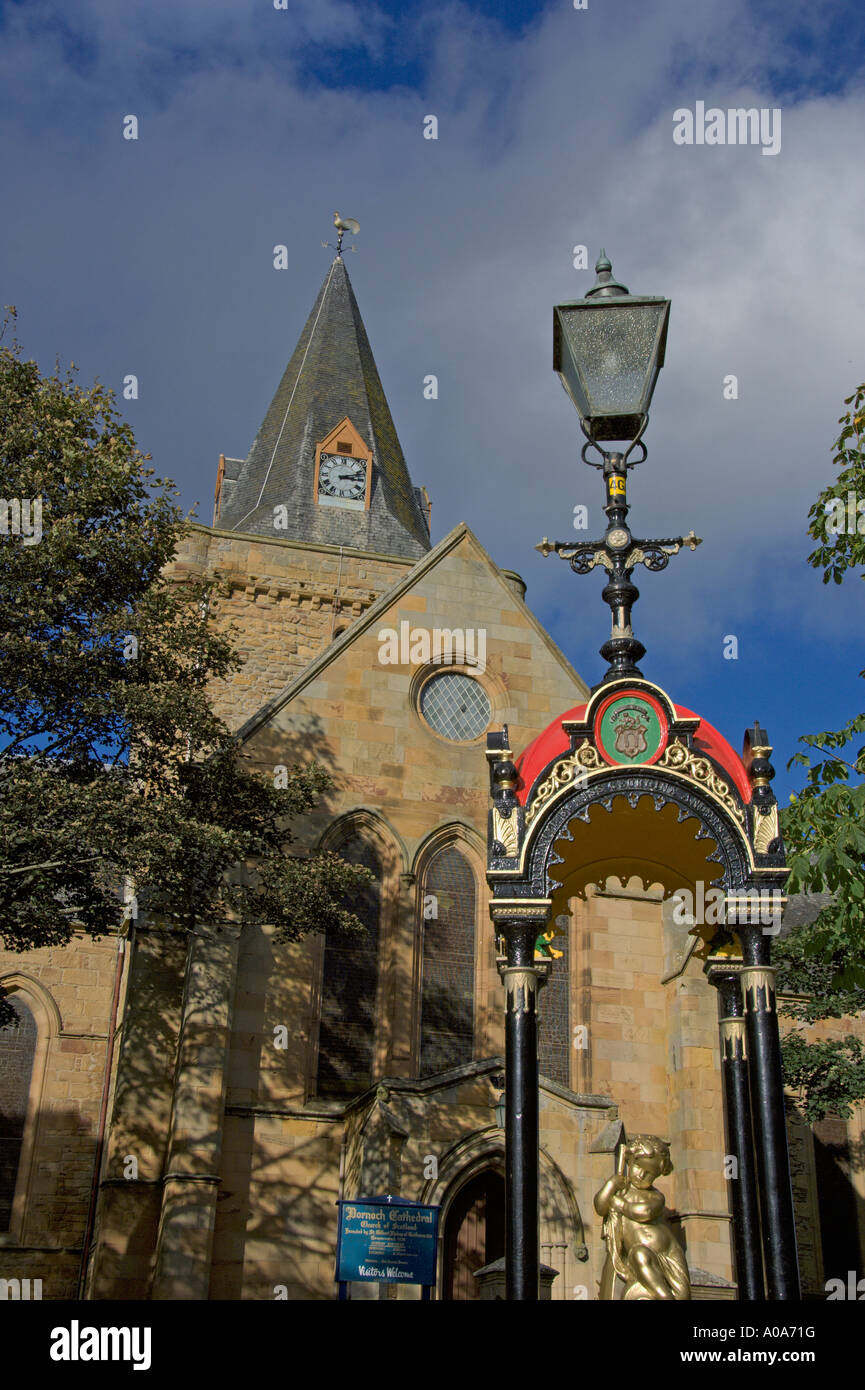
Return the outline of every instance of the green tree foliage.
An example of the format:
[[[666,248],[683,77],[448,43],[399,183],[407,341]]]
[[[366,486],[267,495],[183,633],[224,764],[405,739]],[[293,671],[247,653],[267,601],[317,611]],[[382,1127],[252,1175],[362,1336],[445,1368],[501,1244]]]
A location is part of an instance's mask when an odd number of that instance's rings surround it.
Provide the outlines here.
[[[214,632],[207,620],[214,582],[177,583],[162,572],[187,528],[171,482],[155,477],[104,387],[80,388],[73,371],[45,375],[14,346],[0,348],[0,493],[5,501],[42,498],[42,538],[34,544],[12,533],[0,536],[0,929],[6,947],[16,951],[68,942],[74,924],[96,935],[120,924],[131,892],[152,918],[183,929],[226,920],[275,925],[278,940],[296,940],[311,930],[360,931],[363,926],[347,905],[369,879],[368,871],[325,853],[309,857],[292,854],[292,823],[309,812],[332,783],[326,769],[314,763],[287,769],[284,786],[250,767],[241,747],[211,708],[207,686],[240,666],[229,637]],[[0,1025],[9,1011],[0,999]]]
[[[811,1123],[832,1115],[846,1120],[853,1114],[853,1106],[865,1095],[865,1048],[860,1040],[851,1034],[839,1041],[807,1042],[800,1032],[793,1032],[784,1039],[784,1069],[786,1084],[797,1093],[803,1116]]]
[[[865,1005],[865,744],[865,714],[859,714],[839,730],[801,736],[799,742],[811,751],[797,753],[787,766],[800,765],[807,770],[805,785],[781,815],[791,872],[788,891],[826,894],[826,901],[813,924],[797,927],[776,946],[780,988],[798,995],[784,1006],[786,1015],[804,1023],[859,1013]],[[809,534],[817,543],[808,563],[823,571],[823,582],[840,584],[851,571],[865,578],[865,521],[856,504],[865,497],[865,383],[844,402],[849,409],[839,422],[843,428],[834,446],[835,480],[822,491],[809,511]],[[800,1090],[807,1118],[818,1119],[829,1113],[847,1116],[851,1104],[865,1098],[865,1062],[860,1044],[852,1036],[841,1042],[807,1043],[799,1031],[783,1038],[784,1067],[788,1083]]]

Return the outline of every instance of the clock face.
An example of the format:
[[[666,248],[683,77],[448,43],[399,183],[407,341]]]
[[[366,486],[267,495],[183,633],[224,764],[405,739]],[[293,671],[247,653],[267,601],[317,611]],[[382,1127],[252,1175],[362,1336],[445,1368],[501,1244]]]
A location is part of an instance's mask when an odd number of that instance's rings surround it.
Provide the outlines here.
[[[367,460],[347,455],[323,452],[320,456],[318,482],[319,493],[323,498],[341,501],[363,502],[366,490],[367,474]]]

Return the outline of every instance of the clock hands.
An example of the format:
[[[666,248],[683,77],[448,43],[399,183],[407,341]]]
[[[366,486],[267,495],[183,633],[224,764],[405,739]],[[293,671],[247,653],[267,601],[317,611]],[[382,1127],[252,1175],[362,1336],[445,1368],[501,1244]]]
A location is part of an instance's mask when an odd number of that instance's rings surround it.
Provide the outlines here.
[[[362,506],[369,482],[370,460],[364,457],[335,453],[322,452],[320,456],[318,482],[318,497],[320,502],[331,501],[337,505]]]

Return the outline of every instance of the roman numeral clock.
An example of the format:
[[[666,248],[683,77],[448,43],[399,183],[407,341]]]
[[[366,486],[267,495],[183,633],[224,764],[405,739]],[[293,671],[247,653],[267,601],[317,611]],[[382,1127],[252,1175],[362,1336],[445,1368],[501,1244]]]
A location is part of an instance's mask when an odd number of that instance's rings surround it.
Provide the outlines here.
[[[354,510],[368,510],[370,501],[372,468],[371,452],[347,416],[317,445],[314,489],[316,502],[320,505],[341,507]]]

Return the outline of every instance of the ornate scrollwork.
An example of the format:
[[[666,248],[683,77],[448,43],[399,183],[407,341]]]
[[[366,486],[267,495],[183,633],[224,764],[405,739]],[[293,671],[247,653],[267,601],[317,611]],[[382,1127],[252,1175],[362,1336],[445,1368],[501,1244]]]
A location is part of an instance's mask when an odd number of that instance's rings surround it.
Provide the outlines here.
[[[585,741],[577,750],[554,765],[549,775],[539,786],[526,813],[526,826],[530,825],[551,797],[564,787],[574,781],[579,774],[600,769],[605,766],[595,748]]]
[[[728,783],[707,759],[695,753],[679,740],[673,740],[655,765],[655,770],[668,769],[683,774],[711,793],[745,829],[745,813]],[[580,773],[606,769],[606,765],[592,744],[584,742],[579,748],[555,764],[547,778],[539,785],[526,812],[526,826],[530,826],[548,802],[564,787],[573,782]]]
[[[646,568],[653,572],[659,572],[667,567],[670,556],[658,546],[652,547],[648,546],[638,547],[628,553],[625,561],[626,567],[630,569],[640,563],[645,564]]]
[[[593,770],[598,769],[604,766],[602,759],[595,748],[585,741],[576,751],[575,757],[580,765],[588,770]]]
[[[663,755],[654,766],[658,769],[665,768],[681,773],[694,781],[704,788],[725,806],[744,829],[745,825],[745,812],[735,797],[728,782],[720,776],[709,760],[696,754],[679,740],[674,740],[667,747]]]
[[[605,548],[587,545],[576,548],[573,553],[561,552],[569,561],[572,571],[578,574],[588,574],[598,563],[609,571],[613,571],[613,561],[609,553]]]
[[[624,566],[628,571],[641,562],[650,572],[660,572],[668,566],[670,557],[678,553],[683,545],[694,550],[702,541],[691,531],[687,536],[654,541],[637,542],[634,548],[625,556]]]

